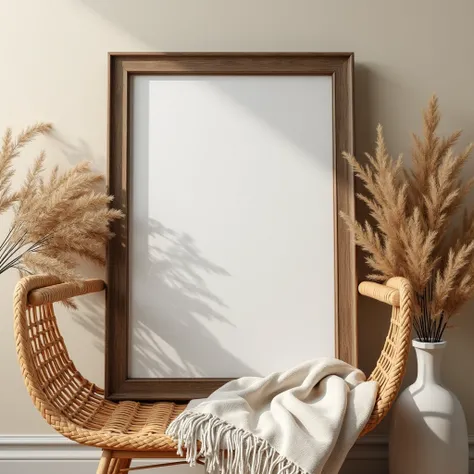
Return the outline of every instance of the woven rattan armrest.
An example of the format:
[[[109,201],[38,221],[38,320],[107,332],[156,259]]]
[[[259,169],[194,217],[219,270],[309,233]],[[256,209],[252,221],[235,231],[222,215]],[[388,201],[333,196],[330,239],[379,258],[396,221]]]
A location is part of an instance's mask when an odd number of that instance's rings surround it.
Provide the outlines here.
[[[83,377],[71,359],[58,325],[55,310],[55,303],[88,293],[98,292],[106,288],[103,280],[86,280],[81,282],[61,283],[55,276],[35,275],[24,278],[17,283],[14,296],[14,328],[18,358],[27,389],[36,407],[51,426],[65,436],[82,444],[116,451],[153,452],[172,457],[176,456],[176,443],[165,434],[167,426],[184,410],[185,405],[171,402],[139,403],[133,401],[113,402],[105,399],[103,390]]]
[[[375,405],[371,417],[361,435],[365,434],[375,428],[386,415],[395,400],[404,376],[410,346],[413,310],[413,292],[409,281],[400,277],[390,278],[384,285],[372,282],[364,282],[359,285],[359,293],[392,306],[392,312],[387,337],[375,367],[368,379],[377,382],[379,388]]]
[[[373,282],[364,281],[360,284],[358,288],[360,294],[377,300],[386,303],[390,305],[400,307],[400,293],[398,288],[394,288],[389,286],[380,284]]]
[[[73,282],[65,283],[59,283],[35,289],[28,293],[28,304],[31,306],[39,306],[46,303],[52,303],[61,301],[78,296],[103,291],[106,286],[104,281],[99,279],[90,279]]]

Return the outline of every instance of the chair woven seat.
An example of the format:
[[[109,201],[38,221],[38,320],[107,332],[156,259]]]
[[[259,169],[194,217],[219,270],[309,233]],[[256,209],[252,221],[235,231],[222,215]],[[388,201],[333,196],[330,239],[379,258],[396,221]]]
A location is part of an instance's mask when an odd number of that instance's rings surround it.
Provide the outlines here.
[[[86,280],[80,283],[61,283],[53,276],[32,276],[21,279],[16,287],[14,297],[14,324],[17,352],[25,383],[33,402],[47,422],[61,434],[81,444],[102,448],[104,452],[98,472],[112,474],[128,470],[131,459],[137,457],[175,457],[176,446],[173,440],[165,435],[166,428],[184,409],[186,405],[171,402],[141,403],[132,401],[114,402],[105,399],[103,390],[83,377],[70,358],[65,344],[58,327],[53,304],[72,297],[105,290],[105,283],[101,280]],[[378,382],[378,392],[375,406],[369,421],[361,436],[372,430],[384,418],[394,401],[400,387],[405,370],[410,344],[413,304],[412,290],[407,280],[400,278],[393,278],[385,285],[369,282],[360,283],[359,292],[391,305],[392,313],[389,332],[376,366],[369,378]]]
[[[72,410],[63,410],[61,414],[71,420],[75,424],[69,432],[63,426],[59,430],[62,434],[79,443],[106,449],[123,450],[163,451],[174,453],[176,449],[175,443],[165,433],[167,427],[184,409],[186,405],[169,402],[159,402],[151,404],[126,401],[116,403],[105,401],[103,397],[103,392],[94,387],[87,387],[81,395],[76,399],[84,408],[74,412],[75,404],[71,404]]]

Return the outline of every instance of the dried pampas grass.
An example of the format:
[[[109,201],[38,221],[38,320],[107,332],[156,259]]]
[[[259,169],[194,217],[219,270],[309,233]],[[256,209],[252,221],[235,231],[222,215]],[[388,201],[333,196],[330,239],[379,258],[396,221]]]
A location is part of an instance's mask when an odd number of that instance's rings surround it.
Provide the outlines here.
[[[54,169],[48,179],[43,178],[45,152],[41,153],[36,159],[20,189],[13,193],[11,189],[11,180],[14,174],[13,162],[24,146],[39,135],[50,132],[52,128],[50,124],[40,123],[23,130],[15,140],[9,128],[4,135],[0,155],[0,214],[11,208],[14,212],[13,220],[9,231],[0,245],[0,274],[14,267],[22,274],[43,273],[54,275],[64,281],[73,281],[78,279],[77,267],[80,259],[85,259],[104,266],[106,241],[112,237],[109,227],[111,222],[122,217],[121,211],[109,207],[112,197],[101,191],[96,191],[104,181],[103,175],[93,172],[87,162],[80,163],[65,173],[60,173],[58,167]]]
[[[426,342],[440,341],[451,317],[459,311],[460,307],[474,295],[474,212],[465,212],[462,228],[457,230],[453,239],[451,230],[453,219],[474,184],[474,177],[463,181],[462,172],[472,150],[471,144],[458,154],[453,149],[462,132],[457,131],[444,138],[437,134],[440,118],[437,96],[433,96],[424,115],[424,132],[422,137],[413,134],[412,168],[405,168],[402,157],[394,159],[388,153],[381,125],[377,129],[377,137],[374,156],[366,154],[367,164],[362,165],[351,154],[343,154],[365,186],[366,193],[357,195],[367,205],[373,224],[366,221],[363,225],[345,215],[341,215],[355,235],[356,243],[365,251],[367,264],[373,271],[369,278],[380,281],[385,281],[394,276],[403,276],[410,280],[416,293],[418,305],[414,323],[419,339]]]

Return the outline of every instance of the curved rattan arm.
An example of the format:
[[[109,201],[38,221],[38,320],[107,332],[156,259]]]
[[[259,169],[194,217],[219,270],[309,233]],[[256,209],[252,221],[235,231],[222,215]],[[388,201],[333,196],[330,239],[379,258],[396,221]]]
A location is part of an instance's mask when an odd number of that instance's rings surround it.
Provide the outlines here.
[[[35,405],[49,425],[65,436],[80,443],[105,449],[162,451],[172,458],[176,447],[175,442],[165,435],[166,427],[185,407],[168,401],[152,404],[141,404],[131,401],[116,403],[106,400],[102,389],[82,376],[71,359],[59,329],[54,309],[54,302],[105,289],[102,280],[89,280],[78,283],[61,283],[57,278],[49,276],[30,276],[20,280],[16,286],[14,296],[14,330],[18,359],[27,389]]]
[[[28,305],[37,306],[47,303],[52,303],[64,300],[78,296],[101,291],[105,289],[106,286],[104,281],[99,279],[90,279],[73,282],[55,284],[35,289],[29,292],[28,297]]]
[[[388,304],[394,306],[400,306],[400,293],[398,289],[389,287],[387,285],[383,285],[373,282],[366,281],[361,283],[358,288],[361,295],[367,296],[377,300]]]
[[[400,388],[405,372],[410,346],[412,327],[412,321],[414,304],[412,288],[408,280],[400,277],[389,279],[385,285],[369,282],[364,282],[359,285],[360,293],[382,302],[392,305],[392,314],[388,334],[375,368],[368,379],[378,382],[378,393],[374,409],[367,425],[362,434],[363,435],[375,428],[386,415],[394,402]]]

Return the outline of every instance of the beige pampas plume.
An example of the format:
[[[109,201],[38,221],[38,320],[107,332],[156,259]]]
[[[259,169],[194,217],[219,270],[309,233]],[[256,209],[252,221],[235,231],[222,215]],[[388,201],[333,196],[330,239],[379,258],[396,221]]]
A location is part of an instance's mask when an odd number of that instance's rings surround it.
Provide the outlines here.
[[[38,123],[25,129],[14,140],[11,129],[7,129],[3,137],[0,152],[0,213],[6,212],[18,198],[17,194],[11,192],[11,180],[14,174],[13,163],[14,159],[18,156],[23,147],[39,135],[47,133],[52,130],[52,125],[47,123]]]
[[[455,239],[450,238],[453,218],[457,213],[474,183],[474,178],[463,180],[463,170],[474,146],[470,145],[458,154],[453,149],[462,133],[458,130],[446,137],[440,137],[437,132],[441,117],[437,96],[433,96],[423,114],[423,136],[413,135],[412,168],[404,167],[402,156],[395,160],[390,157],[385,144],[382,127],[378,127],[374,156],[366,154],[367,164],[362,166],[353,155],[343,154],[363,183],[367,193],[357,195],[367,206],[376,226],[362,225],[344,215],[344,219],[354,233],[356,242],[365,251],[367,264],[374,272],[369,278],[382,281],[394,276],[403,276],[410,280],[416,292],[418,308],[414,323],[419,338],[424,341],[440,341],[449,320],[474,293],[474,212],[465,212],[463,227],[455,233]]]
[[[40,123],[25,129],[14,139],[10,128],[4,134],[0,155],[0,213],[13,207],[14,215],[10,229],[0,246],[0,274],[11,268],[17,268],[21,274],[44,273],[54,275],[65,281],[71,281],[79,278],[76,268],[81,258],[91,261],[99,265],[105,265],[105,244],[112,236],[109,226],[112,221],[122,218],[122,212],[109,207],[113,197],[97,190],[97,185],[104,182],[103,175],[93,172],[87,162],[80,163],[64,173],[55,168],[48,178],[44,178],[45,153],[41,152],[29,170],[23,184],[17,192],[11,192],[11,182],[14,172],[13,163],[23,147],[39,135],[47,133],[52,130],[51,124]]]

